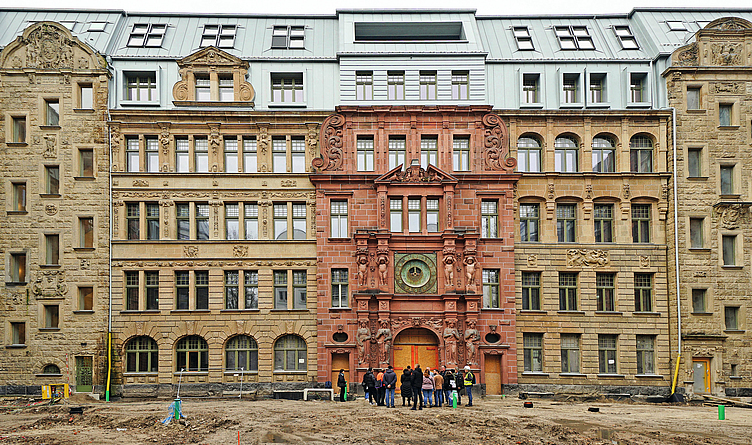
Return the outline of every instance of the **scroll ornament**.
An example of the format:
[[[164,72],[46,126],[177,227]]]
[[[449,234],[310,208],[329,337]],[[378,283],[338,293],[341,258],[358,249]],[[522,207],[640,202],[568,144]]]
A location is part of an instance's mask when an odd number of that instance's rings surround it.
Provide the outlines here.
[[[485,127],[484,138],[484,159],[487,167],[491,170],[512,170],[517,164],[516,159],[509,156],[509,151],[508,146],[509,142],[508,131],[506,126],[498,115],[490,113],[483,116],[482,120]]]
[[[345,117],[339,114],[335,114],[328,117],[324,122],[322,126],[321,139],[322,148],[320,157],[313,159],[312,166],[320,171],[333,171],[342,169],[343,157],[343,129],[345,122]]]

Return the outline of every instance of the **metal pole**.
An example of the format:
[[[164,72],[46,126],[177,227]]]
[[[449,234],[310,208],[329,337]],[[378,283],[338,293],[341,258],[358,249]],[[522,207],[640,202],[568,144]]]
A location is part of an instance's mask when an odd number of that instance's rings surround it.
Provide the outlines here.
[[[184,370],[184,368],[181,368],[179,379],[179,383],[177,391],[177,395],[176,398],[179,399],[179,393],[182,380],[182,374]]]
[[[243,381],[244,367],[241,367],[240,384],[240,390],[239,399],[242,399],[242,387]]]

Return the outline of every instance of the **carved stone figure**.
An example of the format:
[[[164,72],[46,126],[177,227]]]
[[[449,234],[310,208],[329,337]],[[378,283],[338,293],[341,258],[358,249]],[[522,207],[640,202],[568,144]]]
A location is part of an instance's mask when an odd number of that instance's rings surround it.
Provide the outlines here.
[[[609,260],[608,253],[603,250],[575,249],[569,249],[567,252],[567,263],[568,267],[603,267],[609,264]]]
[[[357,260],[358,268],[358,283],[361,288],[366,288],[368,281],[368,265],[369,261],[367,255],[359,255]]]
[[[480,340],[480,336],[479,332],[476,328],[477,322],[474,320],[467,320],[468,328],[465,332],[465,342],[467,361],[470,364],[477,365],[477,347]]]
[[[380,286],[387,286],[388,282],[388,272],[387,268],[389,261],[388,257],[385,255],[379,255],[377,262],[378,263],[379,281]]]
[[[388,365],[389,361],[392,339],[392,334],[389,328],[389,324],[388,320],[380,320],[380,324],[381,328],[377,332],[376,336],[376,340],[379,345],[379,363]]]
[[[443,260],[444,264],[444,274],[445,286],[448,290],[453,288],[454,271],[453,271],[455,260],[454,255],[445,255]]]
[[[457,341],[461,338],[456,328],[456,320],[446,320],[446,327],[443,333],[445,348],[446,365],[456,364],[457,360]]]
[[[363,363],[367,362],[368,358],[366,349],[372,337],[368,324],[368,320],[359,320],[359,328],[357,332],[356,341],[358,348],[358,362]]]
[[[471,292],[475,290],[475,284],[474,277],[476,266],[476,260],[474,256],[470,255],[465,258],[463,262],[465,264],[466,286],[466,291]]]

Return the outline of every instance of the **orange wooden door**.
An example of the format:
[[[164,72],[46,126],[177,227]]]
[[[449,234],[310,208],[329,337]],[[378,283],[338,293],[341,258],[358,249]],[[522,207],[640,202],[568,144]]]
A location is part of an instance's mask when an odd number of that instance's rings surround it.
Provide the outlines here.
[[[335,394],[339,394],[339,387],[337,386],[337,382],[340,369],[344,369],[345,376],[348,383],[350,382],[349,361],[349,354],[332,354],[332,367],[331,371],[332,379],[332,386],[334,390]]]
[[[485,369],[484,376],[486,387],[486,393],[489,395],[499,395],[501,392],[501,356],[495,355],[485,355]],[[478,383],[482,383],[479,380]]]

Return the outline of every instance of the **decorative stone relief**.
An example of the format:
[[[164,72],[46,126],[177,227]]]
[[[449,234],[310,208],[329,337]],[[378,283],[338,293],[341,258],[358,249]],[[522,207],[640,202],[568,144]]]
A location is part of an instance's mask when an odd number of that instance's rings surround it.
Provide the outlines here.
[[[467,321],[467,328],[464,335],[466,356],[467,363],[473,365],[478,365],[477,358],[477,353],[480,336],[479,332],[476,328],[477,322],[471,319]]]
[[[334,114],[326,118],[322,126],[321,135],[321,156],[313,159],[312,166],[321,171],[334,171],[342,169],[343,159],[343,134],[342,134],[345,122],[345,117],[339,114]]]
[[[441,182],[441,179],[431,167],[429,170],[424,169],[418,165],[412,165],[401,171],[396,171],[392,179],[398,182],[410,183]]]
[[[591,267],[595,268],[600,267],[604,267],[608,265],[610,260],[609,259],[608,252],[603,250],[579,249],[569,249],[567,252],[567,267]]]
[[[448,319],[446,322],[446,326],[443,332],[445,355],[445,361],[447,366],[457,364],[457,343],[460,338],[460,336],[456,328],[457,322],[453,319]]]
[[[650,256],[646,255],[642,255],[639,257],[640,267],[643,268],[649,268],[650,266]]]
[[[715,208],[716,213],[719,217],[721,227],[725,229],[737,229],[739,226],[739,220],[745,210],[745,208],[740,204],[724,204]]]
[[[437,266],[436,253],[432,254],[395,254],[394,261],[395,261],[394,270],[395,292],[412,294],[437,293]],[[379,261],[383,258],[388,259],[385,255],[379,255]]]
[[[491,170],[512,170],[517,164],[516,159],[509,156],[509,150],[508,146],[509,142],[507,127],[498,115],[490,113],[483,116],[482,120],[485,127],[484,136],[484,144],[485,150],[483,156],[487,168]]]
[[[369,352],[368,350],[372,339],[372,334],[368,324],[368,320],[359,320],[358,322],[359,326],[356,337],[356,342],[358,350],[358,364],[366,363],[370,361]],[[366,303],[365,301],[361,301],[361,304]]]
[[[248,246],[237,245],[233,247],[233,256],[236,257],[247,257],[248,255]]]
[[[55,215],[58,211],[56,205],[52,204],[48,204],[46,205],[45,206],[45,213],[50,216],[51,216]]]
[[[392,343],[392,333],[389,327],[389,320],[383,319],[379,320],[380,328],[377,332],[375,338],[379,348],[379,364],[389,364],[389,361]]]
[[[454,267],[456,260],[454,252],[445,250],[443,258],[444,268],[444,282],[446,290],[449,291],[454,289]]]
[[[306,136],[306,143],[308,147],[309,151],[309,155],[310,159],[315,158],[316,154],[316,149],[318,145],[318,124],[306,124],[307,126],[308,132]]]
[[[165,199],[159,200],[159,205],[162,207],[163,223],[162,222],[163,228],[163,237],[168,238],[169,236],[169,224],[170,220],[169,213],[169,208],[175,204],[172,200]]]
[[[293,188],[298,186],[296,180],[282,180],[281,183],[281,187]]]
[[[679,66],[699,66],[698,50],[698,46],[696,42],[691,43],[691,44],[684,47],[676,52],[674,58],[674,65]]]
[[[37,298],[65,298],[68,292],[68,287],[64,280],[63,272],[56,270],[51,270],[47,271],[39,271],[31,289],[33,295]]]
[[[146,180],[134,180],[132,184],[133,187],[149,187],[149,182]]]
[[[52,134],[48,134],[44,136],[45,142],[44,150],[43,155],[44,158],[57,158],[57,139],[56,135]]]
[[[184,246],[184,255],[185,257],[194,258],[198,256],[199,250],[197,246]]]
[[[532,254],[527,256],[527,263],[528,267],[537,267],[538,265],[538,255],[536,254]]]
[[[86,270],[90,269],[90,260],[88,259],[81,259],[80,262],[80,269],[82,270]]]
[[[68,38],[62,30],[57,27],[43,22],[38,28],[34,29],[24,38],[22,36],[22,43],[26,45],[26,66],[31,68],[48,69],[73,68],[73,47],[74,43]]]
[[[367,249],[359,249],[356,253],[357,259],[356,261],[358,269],[358,285],[360,289],[366,289],[368,286],[368,274],[369,258]]]
[[[476,293],[475,274],[477,262],[475,257],[474,252],[466,252],[463,261],[464,266],[465,264],[465,274],[466,284],[465,288],[466,292],[471,293]]]
[[[713,82],[710,84],[711,88],[711,92],[715,94],[733,94],[737,95],[741,94],[745,94],[746,90],[746,84],[743,82]]]
[[[743,43],[730,43],[715,43],[711,44],[711,62],[713,65],[732,66],[742,65],[743,60],[742,55],[743,47]]]

